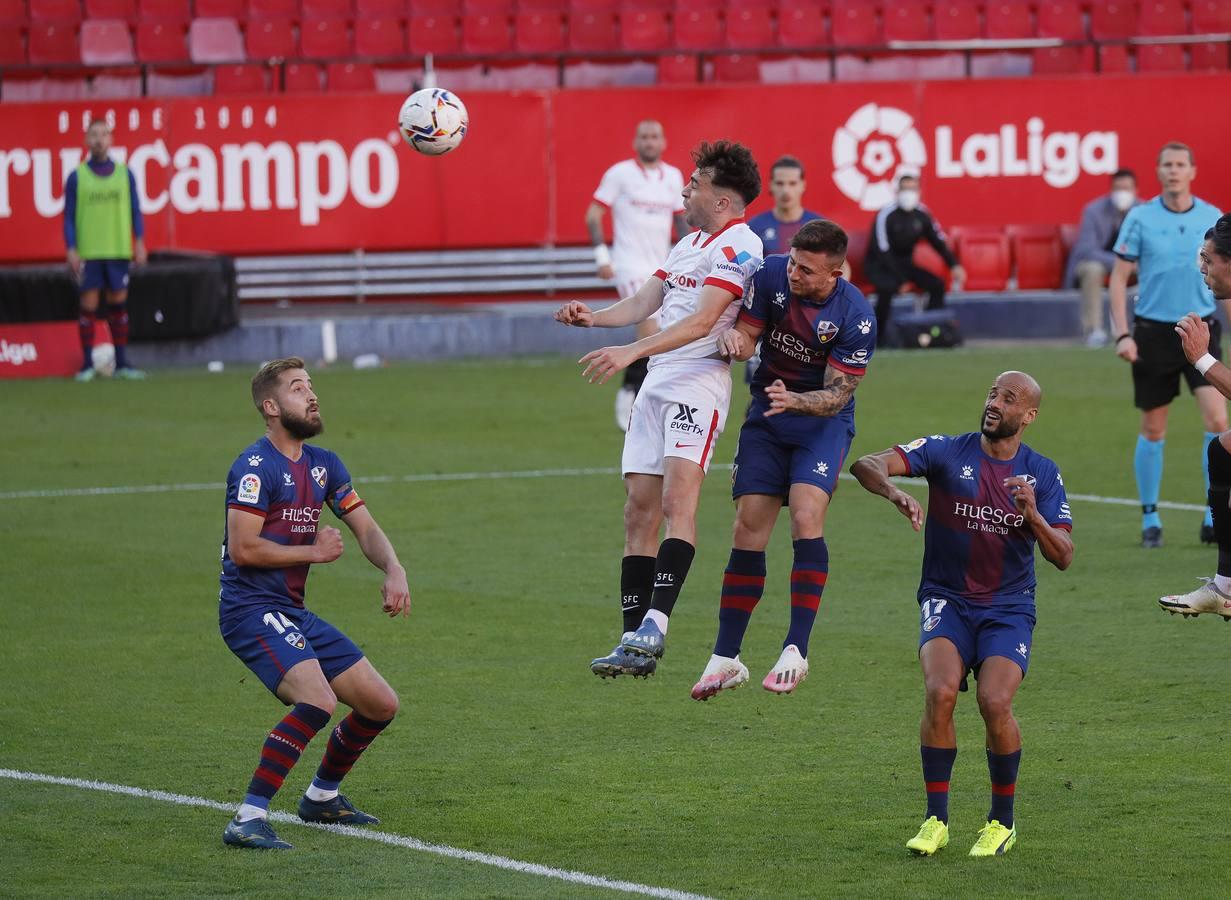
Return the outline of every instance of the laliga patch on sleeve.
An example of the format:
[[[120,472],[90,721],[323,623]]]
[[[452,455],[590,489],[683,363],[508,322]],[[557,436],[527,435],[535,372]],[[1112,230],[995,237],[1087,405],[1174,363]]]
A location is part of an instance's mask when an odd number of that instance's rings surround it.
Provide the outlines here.
[[[907,444],[898,445],[903,451],[908,452],[918,449],[923,446],[927,442],[927,438],[921,437]]]
[[[237,498],[238,502],[255,503],[259,502],[261,483],[259,476],[253,473],[246,473],[240,480],[238,488]]]

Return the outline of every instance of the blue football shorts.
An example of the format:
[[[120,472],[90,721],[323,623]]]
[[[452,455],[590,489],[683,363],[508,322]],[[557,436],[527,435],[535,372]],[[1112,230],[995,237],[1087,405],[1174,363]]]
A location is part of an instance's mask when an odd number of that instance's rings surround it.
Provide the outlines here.
[[[313,658],[318,661],[327,680],[331,681],[363,658],[364,654],[345,634],[331,624],[305,609],[287,609],[272,604],[265,606],[254,606],[220,620],[220,631],[228,647],[261,681],[271,692],[275,692],[285,674],[296,664]]]
[[[80,291],[104,289],[113,292],[128,290],[130,263],[126,260],[84,260],[82,269],[80,285]]]
[[[920,602],[921,613],[919,647],[936,638],[948,638],[956,647],[967,669],[976,671],[984,660],[993,655],[1013,660],[1021,669],[1024,677],[1028,668],[1035,617],[1034,606],[1021,604],[981,604],[930,595]]]
[[[764,413],[769,401],[758,398],[752,402],[739,435],[732,477],[732,494],[734,499],[746,494],[761,494],[786,498],[793,483],[815,485],[832,496],[854,436],[853,423],[840,418],[783,413],[765,418]]]

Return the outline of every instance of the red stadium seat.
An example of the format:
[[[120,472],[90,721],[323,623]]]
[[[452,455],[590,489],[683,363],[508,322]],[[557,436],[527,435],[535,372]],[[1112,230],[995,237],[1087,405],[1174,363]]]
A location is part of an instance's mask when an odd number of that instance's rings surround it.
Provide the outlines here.
[[[667,14],[659,10],[627,10],[622,13],[620,34],[621,48],[626,51],[663,51],[671,48],[671,37]]]
[[[185,25],[179,22],[143,21],[138,24],[136,31],[136,55],[139,62],[146,63],[174,63],[187,62],[190,58],[188,47],[185,41]],[[233,46],[237,48],[241,47],[238,28],[232,20],[198,20],[202,22],[221,21],[228,22],[233,33]],[[233,53],[228,59],[242,58],[242,48],[237,55]]]
[[[933,11],[934,23],[933,28],[936,40],[969,40],[981,38],[982,34],[980,19],[981,12],[977,0],[937,0]]]
[[[1184,46],[1179,44],[1150,44],[1137,46],[1136,50],[1137,72],[1172,72],[1185,71],[1187,67]]]
[[[376,90],[375,72],[371,64],[354,62],[332,62],[327,65],[326,72],[326,82],[329,91],[371,92]]]
[[[645,11],[653,11],[667,13],[671,13],[675,8],[674,0],[621,0],[620,9],[622,13]],[[528,9],[528,3],[532,6],[539,3],[550,2],[555,2],[555,0],[519,0],[519,9]]]
[[[1069,41],[1081,41],[1086,39],[1086,31],[1081,6],[1071,0],[1042,0],[1037,9],[1037,32],[1039,37],[1054,38]]]
[[[779,10],[777,35],[779,46],[790,48],[810,48],[828,45],[828,40],[825,20],[819,6],[811,0],[782,0]]]
[[[199,63],[240,62],[246,60],[243,38],[235,19],[220,18],[198,19],[193,21],[189,27],[188,40],[190,54],[193,61]]]
[[[79,48],[77,36],[77,26],[72,23],[54,23],[38,22],[31,26],[28,37],[28,53],[30,64],[37,65],[76,64],[80,62]]]
[[[564,12],[569,9],[568,0],[518,0],[516,5],[519,12]]]
[[[560,12],[542,11],[518,12],[515,21],[515,45],[518,52],[524,53],[555,54],[563,51],[565,45],[564,36],[563,17]]]
[[[283,70],[283,90],[287,93],[313,93],[320,92],[323,88],[321,67],[313,63],[287,63]]]
[[[247,0],[246,11],[247,18],[260,20],[269,19],[292,19],[297,20],[299,16],[299,0]]]
[[[1220,41],[1215,43],[1202,43],[1189,45],[1190,55],[1190,71],[1226,71],[1229,67],[1228,61],[1229,47],[1228,43]]]
[[[308,59],[339,59],[354,56],[355,50],[348,24],[345,19],[320,18],[302,21],[300,32],[300,55]]]
[[[937,251],[927,241],[919,241],[912,250],[912,262],[920,268],[941,278],[947,291],[952,285],[952,279],[951,270]],[[908,282],[909,290],[915,293],[923,293],[922,289],[912,282]]]
[[[1111,44],[1098,46],[1099,72],[1107,74],[1127,73],[1131,71],[1131,67],[1128,49],[1125,45]]]
[[[693,84],[699,80],[698,58],[690,54],[676,54],[658,57],[657,68],[657,83],[662,84]]]
[[[388,19],[404,19],[407,15],[407,8],[405,0],[355,0],[356,20],[360,22],[367,18],[372,17]]]
[[[60,23],[67,22],[76,23],[82,19],[82,12],[80,0],[30,0],[29,9],[31,23]]]
[[[1061,287],[1066,257],[1059,230],[1055,225],[1009,225],[1005,230],[1012,246],[1012,253],[1016,266],[1018,288],[1023,290],[1034,289],[1057,289]]]
[[[137,18],[136,0],[85,0],[85,16],[89,19],[95,19],[112,20],[119,19],[131,24],[135,22]]]
[[[1033,75],[1058,75],[1084,73],[1093,73],[1095,69],[1095,49],[1093,45],[1088,44],[1081,46],[1065,46],[1037,48],[1033,51]]]
[[[1183,0],[1141,0],[1135,32],[1138,36],[1154,36],[1179,35],[1188,33],[1187,17]]]
[[[728,5],[722,0],[676,0],[674,9],[678,13],[684,11],[697,11],[715,13],[719,13]]]
[[[462,13],[462,0],[409,0],[409,11],[412,16],[427,15],[442,16],[451,15],[456,16]]]
[[[258,64],[236,64],[219,66],[213,70],[215,94],[262,94],[268,92],[268,71],[266,67]]]
[[[299,55],[291,20],[272,18],[257,20],[249,22],[245,34],[245,47],[248,59],[256,61],[292,58]]]
[[[985,37],[994,40],[1005,40],[1035,37],[1035,28],[1030,8],[1027,4],[1010,0],[993,0],[986,6]]]
[[[675,47],[684,50],[711,50],[721,45],[723,24],[720,17],[709,11],[691,10],[678,12],[675,18]]]
[[[616,11],[620,5],[620,0],[569,0],[568,7],[571,12],[600,11]]]
[[[618,49],[618,34],[616,29],[614,12],[596,10],[594,11],[575,11],[571,13],[567,33],[569,50],[576,52],[610,52]]]
[[[953,239],[956,244],[956,253],[966,273],[965,290],[978,291],[999,291],[1005,289],[1010,273],[1010,247],[1008,237],[998,228],[973,226],[953,229]]]
[[[81,60],[84,64],[104,66],[130,65],[135,61],[132,38],[127,22],[121,19],[111,20],[89,19],[83,22],[80,34]]]
[[[833,44],[843,48],[878,45],[883,43],[882,33],[877,20],[875,5],[859,0],[834,0],[831,18],[831,31]]]
[[[187,23],[193,19],[189,0],[138,0],[138,22],[166,22]]]
[[[301,9],[302,19],[306,24],[317,18],[352,20],[355,16],[355,12],[353,0],[302,0]]]
[[[886,41],[925,41],[933,39],[932,30],[929,22],[926,0],[892,0],[883,7],[883,36]]]
[[[17,25],[23,27],[29,22],[29,14],[26,0],[0,0],[0,25]]]
[[[355,23],[355,51],[358,56],[372,58],[391,57],[403,55],[407,52],[405,35],[400,21],[395,18],[371,17],[359,17]]]
[[[485,14],[494,16],[499,15],[507,17],[513,15],[516,4],[513,0],[463,0],[463,13],[468,14]]]
[[[1137,32],[1137,18],[1133,0],[1094,0],[1090,12],[1090,35],[1094,41],[1121,40],[1135,36]],[[1182,18],[1177,27],[1182,34],[1183,24]]]
[[[1065,223],[1060,225],[1060,235],[1062,247],[1066,258],[1075,245],[1080,233],[1080,225],[1072,223]]]
[[[774,22],[770,10],[763,8],[744,7],[740,9],[732,9],[727,12],[726,23],[725,46],[732,49],[755,49],[772,47],[775,42]]]
[[[27,63],[27,55],[24,30],[12,27],[0,29],[0,66],[21,66]],[[6,72],[6,81],[9,76]]]
[[[194,0],[194,12],[195,18],[230,18],[241,21],[245,14],[245,7],[244,0]]]
[[[466,14],[462,20],[462,46],[465,53],[476,55],[491,55],[507,53],[512,50],[512,36],[507,15],[503,13],[493,14]]]
[[[457,19],[451,15],[439,16],[435,15],[411,16],[407,30],[408,49],[412,55],[423,55],[429,53],[441,55],[457,54],[462,49]]]
[[[758,83],[760,79],[760,59],[757,55],[741,54],[725,54],[715,56],[712,60],[714,81],[724,83]]]
[[[1222,34],[1231,33],[1231,5],[1224,0],[1190,0],[1192,34]]]
[[[868,281],[863,268],[871,233],[865,222],[855,227],[840,223],[847,234],[848,240],[847,254],[846,258],[851,268],[850,282],[866,294],[870,295],[874,293],[873,287]]]

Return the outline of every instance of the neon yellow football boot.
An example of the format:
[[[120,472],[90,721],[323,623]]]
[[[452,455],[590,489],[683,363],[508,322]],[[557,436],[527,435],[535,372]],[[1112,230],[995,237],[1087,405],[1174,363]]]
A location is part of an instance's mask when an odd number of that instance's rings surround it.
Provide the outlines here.
[[[945,847],[949,841],[949,831],[946,823],[940,821],[936,816],[931,816],[923,823],[917,835],[905,844],[908,850],[919,855],[930,856],[940,849]]]
[[[973,857],[986,857],[1005,854],[1014,846],[1016,839],[1016,829],[1006,827],[996,820],[991,820],[980,831],[979,836],[971,850],[969,855]]]

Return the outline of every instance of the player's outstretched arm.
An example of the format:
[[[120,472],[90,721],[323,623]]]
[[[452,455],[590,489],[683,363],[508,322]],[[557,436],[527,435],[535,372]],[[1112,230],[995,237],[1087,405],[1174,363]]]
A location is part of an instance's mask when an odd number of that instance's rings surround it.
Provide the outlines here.
[[[1231,369],[1212,358],[1204,359],[1209,354],[1210,334],[1208,325],[1195,313],[1189,313],[1178,322],[1175,329],[1181,339],[1183,351],[1189,362],[1202,372],[1207,381],[1226,397],[1231,397]]]
[[[1042,555],[1059,570],[1065,570],[1071,564],[1074,550],[1070,533],[1067,529],[1054,527],[1044,518],[1037,508],[1035,489],[1026,479],[1020,476],[1014,476],[1004,480],[1013,497],[1015,506],[1022,515],[1035,537]]]
[[[789,411],[807,415],[826,417],[835,415],[847,405],[863,376],[842,372],[830,366],[825,369],[824,386],[821,390],[799,393],[789,391],[781,380],[777,380],[764,389],[771,405],[764,415],[769,416]]]
[[[921,529],[923,518],[922,508],[915,498],[892,483],[890,478],[909,474],[906,463],[898,453],[891,448],[878,453],[865,455],[852,464],[849,471],[867,491],[886,498],[908,519],[916,532]]]
[[[1136,263],[1117,257],[1110,275],[1108,288],[1111,325],[1116,338],[1114,349],[1118,356],[1131,363],[1137,361],[1137,348],[1128,323],[1127,302],[1128,282],[1136,268]]]
[[[330,527],[323,527],[317,530],[315,542],[310,545],[288,546],[260,537],[264,518],[241,509],[227,509],[227,551],[232,561],[238,566],[264,568],[283,568],[297,565],[332,562],[342,555],[343,547],[340,530]]]
[[[392,545],[367,508],[361,506],[346,514],[343,521],[355,535],[363,553],[372,564],[385,573],[385,579],[381,591],[383,600],[382,609],[391,617],[396,617],[400,612],[405,618],[409,615],[411,603],[406,573]]]

